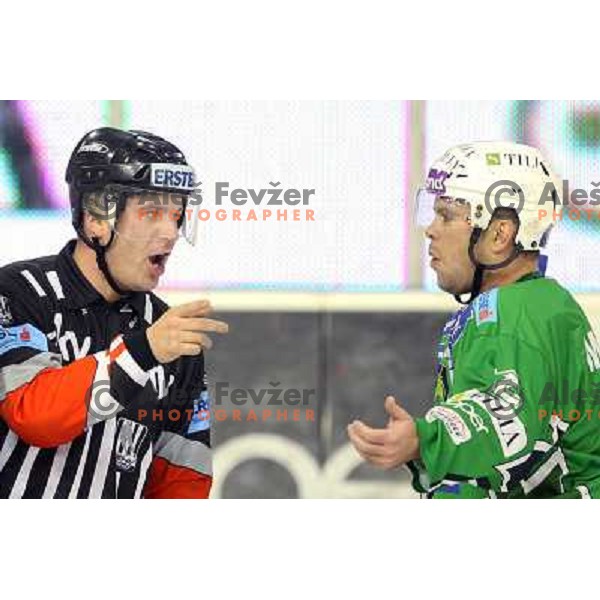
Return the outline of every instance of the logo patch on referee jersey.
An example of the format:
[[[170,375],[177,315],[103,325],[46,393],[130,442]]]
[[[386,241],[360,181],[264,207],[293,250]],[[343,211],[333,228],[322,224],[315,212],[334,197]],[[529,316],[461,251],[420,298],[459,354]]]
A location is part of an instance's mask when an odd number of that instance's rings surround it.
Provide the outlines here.
[[[10,328],[0,327],[0,356],[12,350],[23,348],[29,348],[43,352],[48,352],[48,346],[46,336],[31,324],[26,324]]]
[[[208,430],[211,424],[210,415],[210,397],[208,391],[201,392],[200,397],[194,400],[194,412],[188,428],[188,434],[196,433],[202,431]]]
[[[117,436],[115,444],[115,462],[118,470],[128,472],[135,470],[138,462],[138,456],[143,442],[148,432],[148,428],[144,425],[125,418],[119,418],[117,424]]]
[[[495,288],[480,295],[476,300],[475,312],[476,320],[478,326],[488,323],[496,323],[498,320],[498,311],[497,307],[498,299],[498,289]]]

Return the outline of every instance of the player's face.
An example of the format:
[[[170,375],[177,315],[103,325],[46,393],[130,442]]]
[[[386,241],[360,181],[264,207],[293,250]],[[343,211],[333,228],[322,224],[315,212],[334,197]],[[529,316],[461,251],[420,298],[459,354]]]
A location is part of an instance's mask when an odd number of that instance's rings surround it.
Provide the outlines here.
[[[133,196],[128,199],[126,208],[119,218],[115,239],[107,254],[107,261],[112,275],[121,287],[134,291],[150,291],[157,287],[160,278],[164,273],[169,258],[178,239],[178,217],[182,209],[179,198],[165,196],[160,196],[160,202],[156,201],[157,196]]]
[[[469,220],[470,206],[447,201],[442,198],[437,198],[434,205],[434,218],[426,230],[426,235],[429,240],[429,254],[431,258],[430,264],[437,276],[438,286],[443,290],[452,294],[461,294],[468,293],[471,289],[474,273],[474,268],[469,258],[468,251],[472,228]]]

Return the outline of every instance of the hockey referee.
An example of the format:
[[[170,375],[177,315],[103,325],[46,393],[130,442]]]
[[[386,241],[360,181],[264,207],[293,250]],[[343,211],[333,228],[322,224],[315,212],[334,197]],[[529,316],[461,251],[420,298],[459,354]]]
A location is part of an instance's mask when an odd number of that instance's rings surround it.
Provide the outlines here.
[[[227,325],[210,318],[211,306],[202,300],[171,309],[153,293],[179,237],[194,243],[195,229],[193,203],[194,173],[178,147],[151,133],[104,128],[89,132],[74,149],[67,170],[73,225],[78,235],[58,255],[15,263],[0,269],[0,498],[207,498],[211,489],[210,408],[204,373],[203,350],[211,348],[210,332],[227,333]]]

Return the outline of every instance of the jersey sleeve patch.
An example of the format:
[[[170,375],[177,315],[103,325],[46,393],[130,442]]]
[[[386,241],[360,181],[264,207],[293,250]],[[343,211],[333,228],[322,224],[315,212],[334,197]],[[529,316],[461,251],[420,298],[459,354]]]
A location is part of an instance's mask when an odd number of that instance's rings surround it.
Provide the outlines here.
[[[188,428],[188,435],[210,429],[211,424],[210,411],[210,404],[211,406],[210,397],[208,391],[204,390],[197,399],[194,400],[194,412]]]
[[[436,420],[441,421],[444,425],[453,442],[457,445],[467,442],[471,439],[471,433],[468,427],[460,415],[454,410],[441,406],[436,406],[426,414],[425,419],[429,424]]]

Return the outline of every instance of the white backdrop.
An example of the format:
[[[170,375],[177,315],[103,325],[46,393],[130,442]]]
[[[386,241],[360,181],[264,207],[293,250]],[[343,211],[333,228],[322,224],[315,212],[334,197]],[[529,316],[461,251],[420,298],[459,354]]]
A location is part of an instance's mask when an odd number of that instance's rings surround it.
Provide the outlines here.
[[[428,164],[451,145],[471,140],[516,139],[539,145],[559,174],[571,181],[571,187],[590,187],[591,181],[600,181],[600,148],[595,143],[600,122],[600,103],[593,101],[427,101],[422,122],[409,123],[410,101],[122,101],[122,113],[114,115],[108,101],[20,101],[17,109],[50,205],[68,207],[64,172],[70,152],[85,131],[117,121],[122,127],[148,129],[175,141],[185,151],[203,183],[204,207],[212,217],[199,225],[199,244],[194,250],[181,245],[172,259],[163,287],[171,289],[395,292],[404,289],[407,279],[407,202],[411,202],[409,173],[424,175]],[[56,253],[71,234],[68,214],[22,210],[11,211],[22,199],[14,163],[20,159],[4,147],[0,125],[0,265],[28,257]],[[561,222],[551,237],[549,273],[574,291],[600,291],[600,222]],[[259,207],[257,221],[232,221],[232,209],[238,209],[244,219],[253,206],[237,207],[226,203],[227,221],[215,220],[215,183],[224,180],[233,188],[269,189],[269,182],[281,182],[280,189],[315,189],[308,207],[299,207],[302,218],[307,208],[314,211],[315,222],[291,221],[293,207],[288,207],[288,221],[262,220],[262,208],[276,212],[279,207]],[[417,137],[423,137],[424,156],[409,156],[410,143]],[[423,261],[425,290],[436,289],[425,255]]]
[[[177,143],[197,170],[205,198],[202,207],[211,213],[209,221],[199,223],[199,243],[195,249],[181,245],[172,258],[164,285],[171,288],[321,289],[331,291],[386,291],[402,289],[406,276],[406,233],[405,206],[406,184],[407,102],[229,102],[135,101],[126,104],[125,127],[155,132]],[[99,106],[79,103],[64,107],[60,118],[55,103],[49,103],[46,115],[54,123],[41,126],[36,140],[44,160],[49,162],[53,187],[60,186],[66,204],[67,190],[62,177],[70,151],[86,128],[102,125]],[[13,213],[0,215],[0,264],[31,256],[56,252],[69,232],[66,223],[37,214],[32,221],[23,221]],[[270,189],[270,182],[281,182],[280,189],[315,189],[308,207],[236,206],[226,203],[227,221],[215,220],[215,182],[230,182],[229,188]],[[262,220],[262,209],[288,209],[288,221]],[[258,209],[258,222],[231,220],[231,209],[239,209],[243,219],[252,208]],[[292,221],[294,208],[299,208],[302,219],[306,208],[314,211],[314,222]],[[78,117],[73,119],[73,127],[63,128],[68,109],[74,107]],[[43,115],[43,108],[37,102],[29,107],[31,115]],[[90,123],[90,111],[97,109],[98,124]],[[63,126],[62,145],[57,144],[57,133]]]

